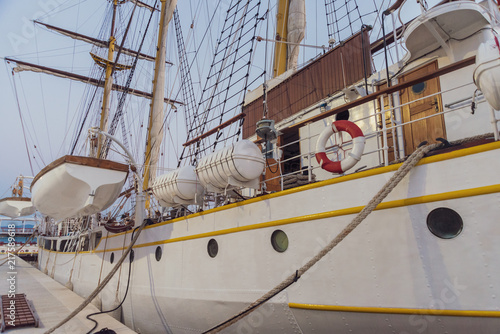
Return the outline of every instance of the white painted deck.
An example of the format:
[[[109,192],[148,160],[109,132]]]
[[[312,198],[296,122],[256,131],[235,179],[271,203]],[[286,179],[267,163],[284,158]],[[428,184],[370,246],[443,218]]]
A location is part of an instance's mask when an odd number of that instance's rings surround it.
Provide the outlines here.
[[[43,333],[57,324],[68,315],[82,303],[84,299],[21,259],[16,256],[16,264],[14,272],[16,272],[16,289],[15,293],[22,293],[26,294],[26,298],[34,305],[35,312],[39,319],[39,328],[23,327],[7,330],[6,332],[18,334],[23,333]],[[66,333],[70,334],[79,333],[86,333],[93,327],[94,323],[86,319],[87,315],[99,311],[94,305],[90,304],[76,316],[53,333]],[[106,314],[100,314],[92,317],[100,323],[94,331],[98,331],[106,327],[113,330],[117,333],[124,334],[136,333],[115,319]],[[9,290],[9,283],[7,279],[12,271],[8,266],[7,262],[0,267],[0,295],[8,294]],[[0,263],[5,262],[6,256],[0,257]]]

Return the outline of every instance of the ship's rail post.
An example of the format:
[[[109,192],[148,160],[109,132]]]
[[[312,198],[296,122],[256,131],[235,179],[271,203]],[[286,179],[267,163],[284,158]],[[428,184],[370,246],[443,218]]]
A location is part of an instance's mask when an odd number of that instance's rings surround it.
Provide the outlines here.
[[[388,166],[389,157],[388,156],[389,147],[388,144],[387,132],[386,119],[386,112],[384,102],[384,95],[380,96],[381,121],[382,129],[383,148],[382,146],[383,153],[383,156],[384,166]]]
[[[388,109],[390,117],[391,125],[390,127],[391,131],[392,138],[392,142],[394,153],[394,158],[398,157],[399,155],[399,149],[398,151],[399,145],[397,144],[396,127],[397,123],[396,122],[394,114],[395,113],[395,109],[393,101],[393,94],[388,95]]]
[[[406,155],[405,154],[405,150],[403,130],[401,126],[400,126],[403,122],[401,105],[400,98],[400,94],[398,90],[392,94],[393,99],[394,115],[394,119],[393,119],[396,129],[397,144],[398,144],[399,159],[404,159]],[[393,80],[395,80],[395,84],[399,84],[397,78]]]
[[[311,159],[312,158],[311,151],[311,131],[310,127],[311,123],[309,123],[307,124],[308,134],[308,181],[311,182],[312,180],[312,176]]]

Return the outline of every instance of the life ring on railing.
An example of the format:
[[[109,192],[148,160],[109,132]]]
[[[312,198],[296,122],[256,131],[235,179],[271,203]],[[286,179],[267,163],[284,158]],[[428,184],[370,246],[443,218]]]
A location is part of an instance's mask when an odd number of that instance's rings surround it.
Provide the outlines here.
[[[355,123],[345,120],[340,120],[332,123],[332,127],[327,127],[320,135],[317,142],[315,155],[318,162],[324,170],[334,173],[341,174],[351,168],[360,160],[364,150],[365,140],[363,132]],[[340,161],[332,161],[327,157],[325,148],[328,140],[333,134],[341,132],[342,131],[347,132],[352,137],[353,147],[351,151],[346,158]]]

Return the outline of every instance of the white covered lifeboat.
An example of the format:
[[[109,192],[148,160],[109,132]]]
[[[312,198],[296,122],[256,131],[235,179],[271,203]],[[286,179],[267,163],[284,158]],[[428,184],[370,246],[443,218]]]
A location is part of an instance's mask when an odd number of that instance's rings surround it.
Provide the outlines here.
[[[490,38],[481,44],[478,48],[476,59],[476,67],[474,71],[474,81],[476,85],[481,91],[489,104],[496,110],[500,110],[500,42],[496,34],[491,33]]]
[[[38,211],[57,220],[61,220],[70,217],[89,215],[100,212],[112,205],[119,195],[128,174],[128,165],[101,159],[87,157],[67,155],[53,162],[39,172],[31,183],[32,202]]]
[[[154,196],[160,203],[163,207],[173,207],[180,204],[194,204],[200,200],[199,196],[203,195],[204,189],[199,181],[193,166],[185,166],[180,168],[159,176],[155,180],[151,188]]]
[[[263,172],[265,167],[265,160],[258,146],[249,140],[242,140],[225,147],[220,150],[202,158],[196,168],[196,172],[202,184],[208,191],[215,192],[222,192],[231,186],[252,188],[257,189],[259,186],[259,178]]]
[[[435,50],[441,47],[452,60],[458,57],[453,44],[458,41],[464,40],[477,33],[487,34],[491,24],[492,16],[488,10],[481,4],[470,1],[454,1],[445,4],[439,5],[430,9],[414,19],[406,28],[404,34],[405,47],[408,51],[403,60],[404,62],[408,62],[418,59]]]
[[[0,199],[0,214],[12,218],[19,217],[31,215],[35,213],[35,208],[32,204],[31,199],[26,197],[9,197],[7,198]]]

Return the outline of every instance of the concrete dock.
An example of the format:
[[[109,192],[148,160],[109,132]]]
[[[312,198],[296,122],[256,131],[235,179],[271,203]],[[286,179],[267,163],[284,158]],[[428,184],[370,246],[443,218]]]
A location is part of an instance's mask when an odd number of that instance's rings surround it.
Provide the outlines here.
[[[15,290],[15,294],[25,294],[27,299],[31,302],[38,320],[38,327],[26,327],[8,328],[5,332],[18,334],[25,333],[43,333],[49,329],[56,325],[80,305],[84,299],[18,257],[15,257],[15,267],[10,263],[5,263],[0,266],[0,295],[7,295]],[[53,333],[86,333],[91,330],[94,325],[90,320],[86,319],[86,315],[100,311],[94,305],[90,304],[72,319]],[[106,314],[102,314],[91,317],[100,323],[94,332],[106,327],[113,330],[117,333],[124,334],[136,333],[117,320]],[[6,256],[0,256],[0,263],[5,262]],[[10,319],[6,318],[5,323]]]

